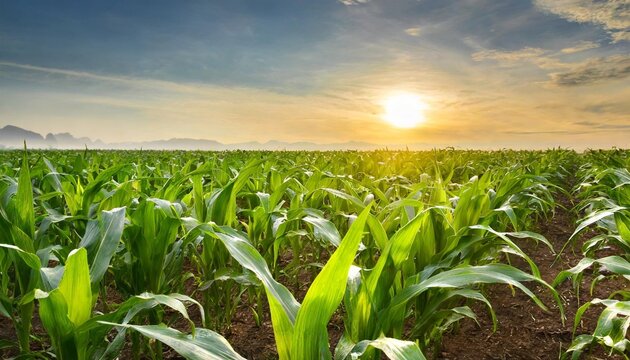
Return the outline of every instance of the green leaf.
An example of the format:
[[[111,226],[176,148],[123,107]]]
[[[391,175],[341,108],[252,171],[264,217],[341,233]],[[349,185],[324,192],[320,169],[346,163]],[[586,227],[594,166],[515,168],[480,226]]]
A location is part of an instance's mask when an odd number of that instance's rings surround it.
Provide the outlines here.
[[[16,195],[17,213],[19,220],[19,228],[23,231],[33,240],[35,233],[35,221],[33,201],[33,191],[32,187],[27,154],[25,150],[22,163],[19,174],[17,191]]]
[[[334,196],[348,201],[354,205],[359,209],[364,209],[366,205],[359,199],[342,191],[330,188],[320,188],[322,189],[317,189],[326,192]]]
[[[560,272],[552,284],[554,287],[566,280],[567,278],[576,276],[582,273],[586,269],[590,267],[594,264],[598,264],[603,266],[611,272],[621,275],[630,276],[630,262],[619,256],[611,256],[598,259],[584,258],[574,267]]]
[[[382,337],[375,340],[362,340],[351,348],[339,349],[335,356],[335,360],[357,359],[358,357],[362,355],[371,347],[381,350],[389,359],[396,360],[424,360],[426,359],[422,352],[416,343],[392,338]]]
[[[195,336],[185,334],[177,330],[161,325],[146,325],[146,326],[100,322],[103,324],[133,329],[145,336],[159,341],[167,345],[187,359],[192,360],[246,360],[241,356],[235,352],[228,342],[220,335],[212,331],[205,329],[198,329]]]
[[[502,264],[490,264],[481,266],[467,266],[446,271],[433,276],[417,284],[412,285],[405,288],[397,295],[392,299],[392,303],[390,309],[403,306],[410,300],[431,288],[458,288],[465,287],[480,283],[502,283],[516,287],[529,296],[542,309],[547,310],[547,308],[537,296],[530,290],[521,283],[527,281],[534,281],[549,289],[560,307],[561,303],[557,293],[551,286],[541,279],[508,265]]]
[[[85,234],[79,245],[79,246],[87,249],[90,261],[90,277],[92,285],[98,284],[104,275],[120,241],[124,227],[125,217],[125,208],[117,208],[110,211],[102,211],[99,220],[92,220],[88,223]]]
[[[128,164],[119,164],[121,165],[116,165],[101,171],[99,173],[96,178],[87,185],[83,193],[82,204],[82,208],[86,215],[92,202],[96,196],[101,190],[103,186],[108,182],[112,181],[113,176],[120,171],[125,168],[129,166]]]
[[[617,228],[619,234],[624,241],[630,246],[630,216],[629,216],[623,212],[619,211],[620,212],[615,213],[615,221]]]
[[[210,219],[220,225],[232,225],[236,218],[236,198],[238,193],[254,173],[259,170],[260,161],[252,161],[240,171],[238,175],[226,186],[222,189],[214,196],[210,200],[211,205],[210,214]]]
[[[300,306],[288,289],[274,279],[264,259],[253,246],[249,243],[245,237],[232,228],[226,227],[218,227],[216,232],[211,230],[211,234],[221,240],[228,250],[231,256],[243,267],[253,272],[262,282],[265,287],[273,297],[277,299],[290,320],[294,322]]]
[[[539,234],[531,232],[500,232],[496,231],[489,226],[481,225],[475,225],[468,228],[487,231],[497,236],[505,242],[513,252],[521,257],[529,263],[532,272],[535,276],[540,277],[540,273],[538,268],[534,261],[525,253],[511,240],[507,237],[510,236],[520,238],[532,238],[545,244],[553,251],[553,247],[545,237]]]
[[[50,336],[54,347],[58,351],[63,351],[63,347],[68,345],[63,343],[71,336],[75,326],[68,316],[68,307],[66,299],[58,288],[48,293],[38,290],[35,291],[35,297],[39,302],[39,310],[40,318],[44,327]]]
[[[590,214],[580,223],[571,236],[569,240],[573,239],[576,235],[584,229],[592,224],[605,218],[611,216],[620,210],[624,210],[624,207],[613,207],[615,208],[607,209],[602,211],[594,212]]]
[[[291,351],[291,359],[310,359],[331,358],[326,327],[332,315],[339,305],[344,295],[349,271],[362,238],[365,225],[371,208],[371,203],[361,213],[351,226],[341,243],[310,287],[301,306],[296,319]]]
[[[269,304],[278,353],[281,359],[289,359],[289,354],[293,333],[293,327],[300,305],[295,299],[288,289],[274,279],[264,259],[252,245],[245,238],[232,228],[226,227],[219,227],[216,232],[206,227],[206,232],[215,236],[221,240],[228,250],[231,256],[243,267],[251,271],[260,279],[264,286]]]
[[[68,317],[75,326],[79,326],[89,319],[91,315],[92,299],[91,287],[87,257],[87,252],[83,247],[72,251],[67,258],[64,273],[59,285],[59,290],[65,299],[68,307]]]
[[[312,225],[314,229],[314,236],[321,239],[325,240],[336,247],[338,247],[341,241],[340,235],[333,223],[326,219],[322,217],[317,217],[310,215],[303,218],[302,220]]]
[[[0,248],[4,248],[15,252],[24,262],[27,266],[34,270],[39,271],[41,267],[41,263],[39,257],[32,253],[25,251],[18,247],[14,245],[6,244],[0,244]]]
[[[361,284],[357,295],[349,305],[347,310],[351,315],[351,334],[354,340],[370,339],[377,336],[378,329],[375,329],[377,312],[384,307],[389,298],[389,291],[394,281],[395,275],[403,262],[407,259],[412,248],[416,236],[424,218],[429,215],[427,211],[419,214],[397,231],[387,243],[376,265],[370,272],[366,280]],[[423,241],[433,241],[433,239],[423,239]]]

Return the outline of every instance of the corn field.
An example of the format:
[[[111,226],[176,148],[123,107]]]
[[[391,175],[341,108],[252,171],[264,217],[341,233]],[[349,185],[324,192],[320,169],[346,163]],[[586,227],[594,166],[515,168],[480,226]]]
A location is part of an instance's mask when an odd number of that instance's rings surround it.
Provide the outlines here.
[[[561,149],[545,151],[461,151],[451,149],[420,152],[178,152],[156,151],[8,151],[0,153],[0,309],[3,320],[0,348],[5,359],[246,359],[225,337],[244,314],[260,330],[269,322],[273,332],[273,353],[259,355],[286,360],[319,359],[414,359],[439,358],[442,338],[457,330],[459,322],[490,318],[494,330],[501,327],[486,289],[496,286],[507,287],[574,328],[570,344],[551,356],[580,359],[594,350],[628,359],[630,316],[630,152],[618,150],[578,153]],[[554,219],[560,195],[575,198],[573,236],[569,232],[563,247],[555,246],[537,231],[537,224]],[[557,288],[570,281],[578,292],[587,277],[591,290],[611,277],[620,286],[604,298],[593,297],[569,317]],[[537,262],[523,247],[533,242],[548,248],[558,259],[577,248],[582,260],[546,281]],[[594,309],[598,312],[597,327],[586,331],[580,326],[583,314]]]

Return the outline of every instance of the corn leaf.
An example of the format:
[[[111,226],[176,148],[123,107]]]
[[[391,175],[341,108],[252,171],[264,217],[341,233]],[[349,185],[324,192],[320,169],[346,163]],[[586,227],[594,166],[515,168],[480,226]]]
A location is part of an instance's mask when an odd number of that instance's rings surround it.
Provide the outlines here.
[[[320,273],[313,282],[308,291],[297,315],[291,351],[291,359],[312,359],[331,358],[326,327],[331,317],[341,301],[345,291],[348,274],[362,238],[364,228],[371,208],[371,204],[364,209],[350,228],[338,248],[333,254]]]
[[[120,241],[122,235],[125,219],[125,208],[117,208],[110,211],[103,211],[99,220],[92,220],[88,223],[85,234],[80,243],[79,246],[87,249],[90,262],[90,277],[92,285],[98,284],[104,275]]]
[[[236,353],[226,340],[220,335],[212,331],[205,329],[198,329],[195,336],[189,335],[163,325],[144,325],[146,326],[123,324],[118,324],[106,322],[100,322],[103,324],[133,329],[145,336],[159,341],[167,345],[187,359],[192,360],[246,360],[237,353]]]
[[[75,326],[79,326],[89,319],[91,315],[92,299],[91,287],[87,257],[87,251],[82,247],[71,252],[67,259],[63,276],[59,284],[59,291],[65,299],[68,309],[68,317]]]
[[[364,340],[354,345],[350,342],[339,348],[335,355],[335,360],[344,360],[357,359],[367,351],[370,347],[381,350],[389,359],[396,360],[424,360],[426,359],[422,352],[416,343],[392,338],[382,337],[375,340]]]

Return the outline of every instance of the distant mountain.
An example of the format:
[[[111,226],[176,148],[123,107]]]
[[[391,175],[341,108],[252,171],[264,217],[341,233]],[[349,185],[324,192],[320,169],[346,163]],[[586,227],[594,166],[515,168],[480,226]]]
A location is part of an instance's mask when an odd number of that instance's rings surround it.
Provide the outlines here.
[[[264,143],[256,142],[248,142],[229,144],[225,144],[214,140],[185,138],[174,138],[166,140],[161,140],[134,142],[105,143],[99,140],[94,141],[86,137],[78,138],[67,132],[54,134],[49,133],[45,136],[10,124],[0,129],[0,148],[22,148],[25,140],[28,148],[55,149],[82,149],[86,148],[97,149],[135,149],[158,150],[207,150],[211,151],[232,150],[372,150],[385,148],[392,149],[406,149],[406,145],[380,145],[363,142],[350,142],[323,144],[308,142],[284,142],[272,140]],[[409,149],[427,149],[432,147],[425,144],[415,144]]]
[[[0,129],[0,144],[6,147],[23,147],[25,140],[29,144],[33,144],[37,146],[41,145],[45,142],[44,138],[40,134],[12,125],[8,125]]]
[[[86,147],[91,148],[104,147],[102,142],[99,141],[95,142],[86,137],[77,138],[69,133],[60,133],[56,134],[48,133],[45,137],[38,133],[12,125],[8,125],[0,129],[0,148],[22,148],[25,141],[28,148],[48,148],[73,149]]]

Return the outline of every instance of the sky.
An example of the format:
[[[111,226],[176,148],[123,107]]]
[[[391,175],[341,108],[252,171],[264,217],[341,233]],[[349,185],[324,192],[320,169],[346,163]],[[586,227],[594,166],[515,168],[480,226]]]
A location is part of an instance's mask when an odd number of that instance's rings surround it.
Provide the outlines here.
[[[269,140],[326,143],[356,141],[380,144],[422,144],[473,148],[630,147],[630,4],[625,0],[309,0],[68,1],[0,0],[0,126],[11,124],[44,134],[66,132],[108,142],[139,141],[175,138],[202,138],[228,143]],[[425,105],[424,122],[411,129],[396,128],[384,120],[383,105],[392,94],[415,93]]]

